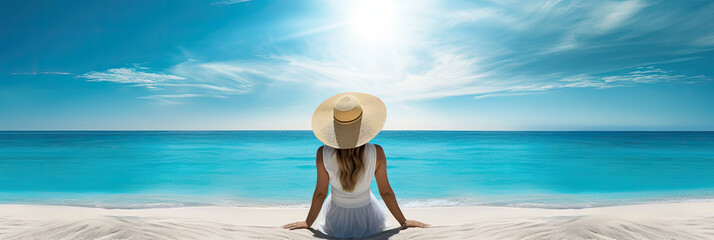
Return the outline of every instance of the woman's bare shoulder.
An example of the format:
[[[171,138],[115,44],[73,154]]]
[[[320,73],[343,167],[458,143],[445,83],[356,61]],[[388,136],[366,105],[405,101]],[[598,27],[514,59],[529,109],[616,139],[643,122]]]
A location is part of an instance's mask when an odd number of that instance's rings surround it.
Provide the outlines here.
[[[373,144],[378,151],[383,151],[383,148],[378,144]]]
[[[317,149],[316,158],[318,162],[322,162],[323,160],[322,161],[323,155],[323,150],[324,146],[325,145],[321,146]]]
[[[377,155],[377,163],[379,164],[383,162],[386,162],[386,157],[383,148],[379,145],[377,144],[373,144],[375,148]]]

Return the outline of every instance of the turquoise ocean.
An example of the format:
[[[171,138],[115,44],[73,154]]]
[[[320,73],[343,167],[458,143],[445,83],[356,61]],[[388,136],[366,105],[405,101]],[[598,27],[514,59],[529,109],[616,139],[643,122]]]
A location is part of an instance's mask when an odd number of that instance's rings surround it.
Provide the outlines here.
[[[383,131],[371,142],[382,146],[386,151],[389,178],[400,204],[405,207],[479,205],[556,208],[575,208],[657,202],[714,201],[714,132],[515,132],[481,131]],[[47,204],[117,208],[144,208],[211,205],[246,206],[276,206],[285,207],[308,206],[315,186],[315,153],[320,144],[311,131],[69,131],[21,132],[0,132],[0,204]],[[374,181],[371,190],[378,196]]]

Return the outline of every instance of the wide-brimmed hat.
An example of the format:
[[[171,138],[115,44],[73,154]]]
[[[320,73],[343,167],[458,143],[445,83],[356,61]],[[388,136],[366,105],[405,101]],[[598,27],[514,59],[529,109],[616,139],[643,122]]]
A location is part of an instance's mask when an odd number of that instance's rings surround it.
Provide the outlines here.
[[[327,146],[339,149],[345,149],[358,147],[368,142],[376,136],[382,129],[386,120],[386,108],[383,102],[375,96],[369,94],[356,92],[346,92],[332,96],[320,104],[315,111],[312,118],[312,129],[316,137]]]

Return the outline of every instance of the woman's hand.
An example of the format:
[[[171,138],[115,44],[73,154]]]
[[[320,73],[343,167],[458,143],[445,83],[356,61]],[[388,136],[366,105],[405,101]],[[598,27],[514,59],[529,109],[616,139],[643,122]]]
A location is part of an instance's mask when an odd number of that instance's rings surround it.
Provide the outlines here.
[[[407,221],[403,224],[402,229],[406,229],[412,227],[427,228],[431,226],[432,225],[424,223],[414,220],[405,220]]]
[[[285,229],[293,230],[300,229],[304,229],[309,228],[309,227],[305,221],[298,221],[300,222],[296,222],[288,224],[281,226]]]

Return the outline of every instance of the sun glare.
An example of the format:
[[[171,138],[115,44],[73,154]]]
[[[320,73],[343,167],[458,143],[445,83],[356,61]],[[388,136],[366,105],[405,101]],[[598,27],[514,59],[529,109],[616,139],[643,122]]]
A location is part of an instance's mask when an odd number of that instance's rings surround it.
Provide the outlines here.
[[[356,1],[352,9],[351,18],[351,24],[356,32],[357,35],[367,40],[389,40],[392,36],[395,30],[394,27],[397,13],[392,1],[364,0],[360,1]]]

